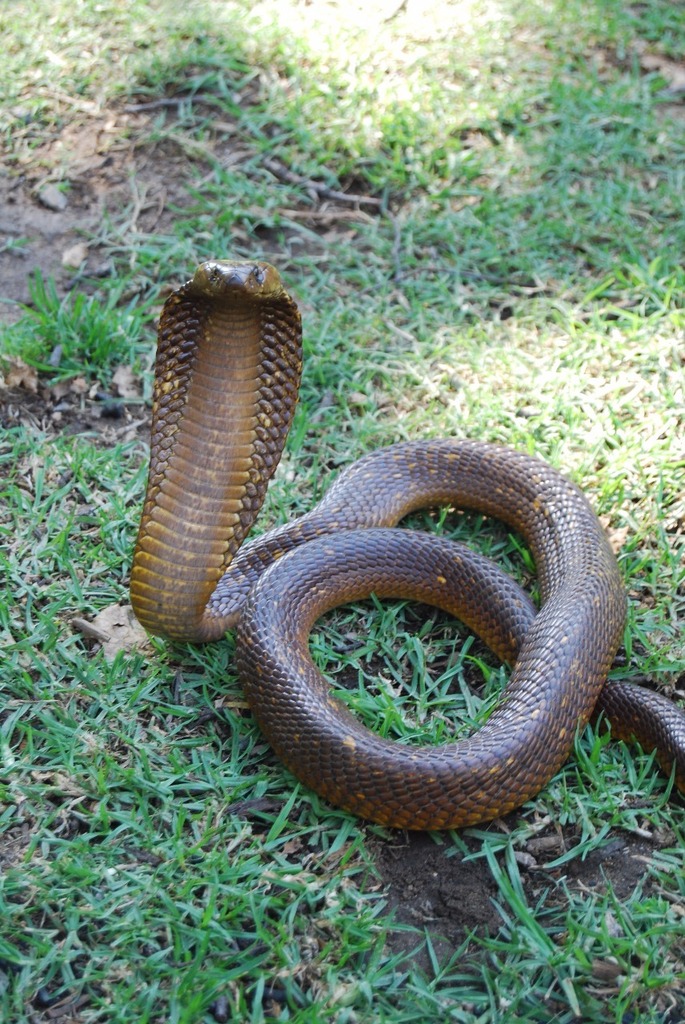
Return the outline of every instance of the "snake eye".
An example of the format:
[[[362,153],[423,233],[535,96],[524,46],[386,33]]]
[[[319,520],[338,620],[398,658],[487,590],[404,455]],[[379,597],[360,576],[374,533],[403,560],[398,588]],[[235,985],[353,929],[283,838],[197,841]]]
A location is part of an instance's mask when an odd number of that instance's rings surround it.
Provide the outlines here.
[[[263,268],[259,266],[254,266],[252,273],[254,278],[257,284],[260,285],[264,282],[266,276],[266,272]]]

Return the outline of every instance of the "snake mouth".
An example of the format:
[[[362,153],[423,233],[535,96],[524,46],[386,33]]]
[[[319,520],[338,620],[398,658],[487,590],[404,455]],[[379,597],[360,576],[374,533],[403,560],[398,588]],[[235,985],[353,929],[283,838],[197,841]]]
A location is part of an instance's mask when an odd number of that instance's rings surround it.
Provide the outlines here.
[[[259,302],[268,299],[276,299],[283,294],[285,290],[278,272],[273,266],[264,262],[243,262],[214,260],[201,263],[189,285],[189,292],[208,298],[229,301],[232,297],[242,302],[249,298]]]

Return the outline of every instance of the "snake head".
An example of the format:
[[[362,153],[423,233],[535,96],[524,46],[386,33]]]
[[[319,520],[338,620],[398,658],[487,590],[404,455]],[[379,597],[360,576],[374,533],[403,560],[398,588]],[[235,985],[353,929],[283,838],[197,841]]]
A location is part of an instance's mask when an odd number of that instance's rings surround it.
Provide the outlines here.
[[[191,292],[213,299],[229,299],[233,297],[239,300],[272,300],[281,297],[285,291],[278,271],[267,262],[242,262],[213,260],[200,264],[189,286]]]

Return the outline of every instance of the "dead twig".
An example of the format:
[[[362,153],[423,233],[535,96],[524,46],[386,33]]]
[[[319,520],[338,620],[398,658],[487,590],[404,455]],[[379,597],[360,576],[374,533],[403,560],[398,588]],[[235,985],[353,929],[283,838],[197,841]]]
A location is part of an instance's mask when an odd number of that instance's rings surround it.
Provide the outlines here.
[[[110,640],[110,635],[106,633],[87,620],[79,617],[74,617],[71,621],[71,626],[85,637],[104,643]]]
[[[295,221],[309,221],[323,224],[334,223],[340,221],[348,222],[353,221],[366,223],[370,222],[374,219],[369,215],[360,210],[330,210],[324,211],[288,209],[281,210],[283,216]]]
[[[123,108],[125,113],[133,113],[146,112],[164,108],[177,107],[192,97],[186,96],[182,96],[173,98],[169,97],[150,101],[132,104],[126,104]]]
[[[381,207],[382,201],[378,198],[350,193],[346,193],[332,189],[322,183],[313,180],[292,171],[278,161],[271,158],[263,158],[263,166],[280,180],[286,183],[301,186],[315,193],[318,197],[334,201]]]

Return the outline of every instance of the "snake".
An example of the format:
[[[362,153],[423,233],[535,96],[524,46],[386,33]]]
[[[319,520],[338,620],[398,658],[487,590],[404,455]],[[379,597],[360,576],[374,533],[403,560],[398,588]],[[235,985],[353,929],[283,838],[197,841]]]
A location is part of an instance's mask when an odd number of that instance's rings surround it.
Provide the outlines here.
[[[492,820],[520,807],[540,792],[569,758],[578,730],[603,710],[615,737],[638,740],[685,793],[685,712],[662,694],[607,677],[624,634],[627,599],[616,557],[593,508],[577,486],[537,456],[478,439],[440,438],[401,442],[372,451],[342,471],[318,504],[299,518],[247,540],[284,449],[298,399],[302,367],[302,318],[275,267],[260,261],[209,260],[167,299],[160,314],[153,390],[149,474],[131,572],[130,595],[135,614],[146,630],[175,642],[206,643],[235,629],[237,673],[249,706],[267,740],[289,771],[331,804],[387,827],[427,830],[459,828]],[[337,696],[308,650],[310,631],[325,611],[372,595],[425,602],[458,617],[513,669],[497,706],[472,735],[432,746],[392,741],[367,728]],[[397,526],[410,512],[443,505],[498,518],[522,537],[535,562],[541,607],[488,558],[449,538]]]

